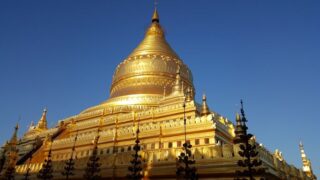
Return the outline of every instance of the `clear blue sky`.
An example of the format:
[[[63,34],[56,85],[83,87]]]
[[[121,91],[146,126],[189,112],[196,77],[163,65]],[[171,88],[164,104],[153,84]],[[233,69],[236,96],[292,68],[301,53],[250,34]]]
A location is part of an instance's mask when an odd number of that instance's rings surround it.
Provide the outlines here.
[[[301,163],[298,144],[301,139],[304,143],[306,152],[313,164],[314,171],[320,176],[319,148],[320,104],[320,54],[320,2],[315,0],[270,0],[266,1],[254,0],[233,1],[225,0],[216,1],[210,0],[188,1],[159,0],[160,21],[167,33],[167,40],[193,72],[198,102],[204,91],[207,95],[210,108],[233,120],[235,112],[239,109],[239,99],[243,97],[248,118],[249,130],[272,152],[278,147],[288,162],[300,167]],[[36,121],[40,118],[43,107],[48,107],[48,118],[50,126],[56,125],[57,120],[73,115],[90,106],[95,105],[107,99],[114,69],[135,47],[143,37],[145,29],[148,27],[153,9],[153,0],[126,0],[104,1],[60,0],[50,1],[36,0],[28,1],[4,0],[0,3],[0,120],[1,144],[10,137],[20,114],[21,136],[31,121]]]

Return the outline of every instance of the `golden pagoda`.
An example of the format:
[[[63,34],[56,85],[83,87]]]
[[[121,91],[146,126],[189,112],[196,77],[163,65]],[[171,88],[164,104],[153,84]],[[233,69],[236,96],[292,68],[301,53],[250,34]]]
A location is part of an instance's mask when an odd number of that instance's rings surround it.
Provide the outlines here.
[[[92,153],[93,141],[98,137],[96,144],[101,165],[100,176],[104,179],[124,179],[128,173],[128,166],[132,156],[136,135],[136,127],[139,123],[139,137],[142,148],[140,153],[143,160],[143,173],[144,179],[176,179],[176,159],[182,151],[182,146],[186,138],[192,145],[192,157],[196,162],[197,173],[200,179],[234,179],[236,170],[240,169],[236,162],[241,158],[238,154],[239,145],[234,143],[236,126],[228,119],[210,109],[205,95],[203,95],[202,103],[197,103],[194,98],[195,90],[191,71],[170,46],[165,38],[165,34],[161,26],[158,12],[155,10],[152,17],[151,24],[147,29],[144,37],[140,44],[134,49],[132,53],[117,66],[114,73],[110,90],[110,97],[102,103],[84,110],[79,114],[60,120],[54,128],[47,128],[47,122],[46,118],[47,110],[45,109],[37,125],[31,127],[18,142],[19,156],[16,167],[17,178],[21,177],[29,167],[32,174],[31,178],[35,178],[41,167],[50,149],[52,156],[54,174],[54,179],[65,179],[61,174],[64,168],[64,163],[72,156],[76,158],[74,175],[69,179],[81,179],[89,157]],[[262,166],[266,171],[264,177],[271,179],[310,179],[305,172],[287,163],[278,152],[272,153],[262,146],[258,146],[259,158],[262,162]]]
[[[315,175],[313,174],[312,165],[311,167],[311,162],[307,157],[305,153],[304,148],[302,143],[301,141],[299,145],[301,156],[303,166],[302,169],[306,174],[309,177],[313,179],[316,179]]]

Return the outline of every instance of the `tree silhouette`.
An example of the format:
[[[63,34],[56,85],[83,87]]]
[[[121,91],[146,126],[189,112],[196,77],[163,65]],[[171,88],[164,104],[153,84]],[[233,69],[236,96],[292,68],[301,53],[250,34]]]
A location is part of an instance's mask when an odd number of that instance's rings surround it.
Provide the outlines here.
[[[191,166],[191,165],[195,164],[195,160],[193,160],[191,159],[192,155],[191,151],[192,145],[189,143],[187,142],[183,144],[183,148],[184,152],[180,152],[182,153],[178,156],[177,165],[177,169],[176,173],[178,177],[181,177],[187,180],[194,180],[198,179],[196,172],[196,168]]]
[[[244,110],[243,107],[243,102],[241,99],[241,118],[238,114],[237,117],[237,121],[236,134],[238,138],[236,138],[235,142],[240,144],[240,151],[237,153],[244,159],[242,159],[237,162],[238,166],[245,168],[243,171],[236,170],[236,175],[244,178],[240,178],[238,177],[235,179],[240,179],[244,180],[248,179],[244,177],[248,177],[250,180],[254,180],[254,175],[262,174],[265,171],[262,169],[256,168],[262,165],[262,161],[258,159],[257,160],[258,153],[256,150],[256,145],[254,141],[254,144],[250,143],[250,139],[254,136],[252,134],[248,134],[247,131],[248,128],[246,124],[247,120],[245,116]]]
[[[196,172],[196,168],[191,166],[195,164],[195,160],[191,159],[192,155],[192,154],[191,150],[192,146],[187,140],[186,135],[186,120],[185,111],[186,105],[185,100],[183,106],[184,110],[184,128],[185,138],[185,142],[183,145],[183,152],[181,152],[177,159],[177,168],[176,172],[177,178],[182,178],[188,180],[194,180],[198,179]]]
[[[71,156],[66,162],[65,160],[65,165],[64,170],[61,174],[66,177],[66,180],[69,180],[69,177],[74,175],[73,170],[74,172],[75,167],[74,169],[75,161],[73,157],[75,151],[75,147],[77,139],[78,132],[75,137],[74,142],[72,149]]]
[[[17,132],[18,134],[19,125],[17,124],[14,129],[14,132],[9,142],[7,143],[6,144],[4,148],[4,161],[3,168],[4,172],[2,172],[2,178],[9,180],[14,179],[15,173],[15,168],[18,156],[18,151],[17,147],[18,141],[18,137]]]
[[[133,154],[132,155],[133,159],[130,161],[131,165],[129,165],[128,169],[130,172],[127,176],[128,179],[137,180],[141,179],[143,177],[142,172],[142,164],[141,155],[139,155],[139,153],[141,149],[139,137],[140,130],[139,129],[139,123],[136,132],[136,137],[135,144],[133,148],[133,149],[135,153]]]
[[[30,170],[31,170],[30,167],[28,167],[25,174],[24,173],[23,180],[29,180],[30,175],[31,177]]]
[[[30,172],[31,168],[30,170],[30,164],[32,160],[32,153],[29,158],[29,163],[26,165],[28,166],[25,175],[24,173],[24,177],[23,180],[29,180],[30,178],[29,177],[31,176]],[[37,143],[33,143],[31,152],[33,152],[35,148],[35,144]]]
[[[88,180],[96,180],[101,178],[99,174],[100,170],[101,163],[99,163],[98,150],[98,146],[97,148],[98,141],[100,136],[98,135],[94,138],[93,147],[94,145],[92,153],[88,160],[86,169],[85,170],[84,178]],[[98,131],[99,133],[99,130]]]
[[[7,142],[4,146],[3,148],[2,146],[3,150],[1,155],[0,164],[0,174],[2,170],[3,170],[6,159],[7,148],[6,148],[8,143]]]
[[[52,153],[51,149],[52,145],[52,141],[50,147],[47,158],[45,159],[41,169],[37,175],[38,179],[47,180],[51,180],[53,177],[52,172],[53,174],[52,162],[51,157]]]
[[[7,168],[4,174],[5,179],[8,180],[13,180],[15,176],[14,177],[15,173],[15,167],[13,166],[11,166]]]

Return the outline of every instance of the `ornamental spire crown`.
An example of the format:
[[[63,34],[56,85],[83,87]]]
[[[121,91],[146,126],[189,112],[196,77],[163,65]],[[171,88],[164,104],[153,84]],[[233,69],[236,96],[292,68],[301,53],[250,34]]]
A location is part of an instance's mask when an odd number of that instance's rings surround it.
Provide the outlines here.
[[[44,130],[48,129],[47,126],[47,121],[46,117],[47,113],[47,108],[44,108],[42,115],[36,127],[38,129]]]
[[[156,8],[155,8],[152,18],[152,22],[155,22],[159,23],[159,16]]]
[[[183,90],[182,86],[180,72],[180,68],[179,66],[176,72],[175,84],[174,85],[172,89],[172,94],[181,94],[182,88]]]
[[[18,138],[18,134],[19,124],[17,123],[14,129],[14,132],[9,142],[11,144],[15,144],[13,145],[17,144]]]
[[[202,101],[202,108],[201,115],[206,115],[210,114],[210,110],[208,105],[207,104],[206,100],[206,96],[207,95],[203,94]]]
[[[301,141],[300,140],[299,147],[300,151],[302,160],[303,168],[302,166],[303,171],[307,174],[308,177],[312,177],[313,179],[314,175],[312,169],[310,160],[307,157],[305,152],[304,147]]]
[[[160,24],[160,18],[157,9],[155,9],[151,20],[151,25],[147,28],[144,39],[142,41],[129,56],[130,57],[145,55],[150,54],[158,54],[170,56],[176,58],[180,58],[170,46],[168,43],[165,38],[165,33],[163,29]]]
[[[143,39],[129,55],[117,66],[113,75],[112,82],[110,89],[110,98],[97,106],[88,109],[82,112],[88,112],[109,106],[118,107],[123,106],[126,111],[138,110],[142,108],[148,108],[158,106],[164,95],[164,87],[166,87],[166,94],[170,95],[176,83],[177,69],[180,71],[180,83],[183,84],[183,90],[190,88],[192,92],[192,96],[194,96],[194,89],[192,73],[188,67],[171,47],[165,37],[165,33],[160,23],[160,17],[157,9],[155,9],[150,19],[150,24],[146,31]]]

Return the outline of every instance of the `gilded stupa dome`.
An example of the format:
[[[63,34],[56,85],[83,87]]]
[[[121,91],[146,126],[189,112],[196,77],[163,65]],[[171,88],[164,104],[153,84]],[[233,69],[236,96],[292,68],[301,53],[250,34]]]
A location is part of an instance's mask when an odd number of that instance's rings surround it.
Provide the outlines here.
[[[170,93],[175,81],[176,72],[179,67],[180,69],[181,78],[185,88],[189,87],[193,87],[193,83],[192,74],[188,67],[186,66],[166,41],[164,32],[159,22],[159,18],[157,10],[155,10],[152,18],[152,22],[146,32],[143,40],[124,61],[119,64],[116,69],[114,74],[110,91],[111,102],[113,98],[133,96],[142,96],[150,102],[141,102],[144,104],[152,104],[157,101],[153,102],[152,97],[163,97],[163,93]]]
[[[125,59],[117,66],[113,76],[112,84],[110,90],[110,98],[97,107],[88,108],[92,110],[105,105],[108,106],[126,106],[130,105],[145,106],[156,106],[165,94],[170,94],[174,85],[177,71],[179,68],[179,71],[184,90],[188,88],[194,90],[192,73],[166,41],[164,32],[159,22],[159,16],[156,9],[153,14],[151,25],[147,28],[144,39],[141,42],[126,59]]]

